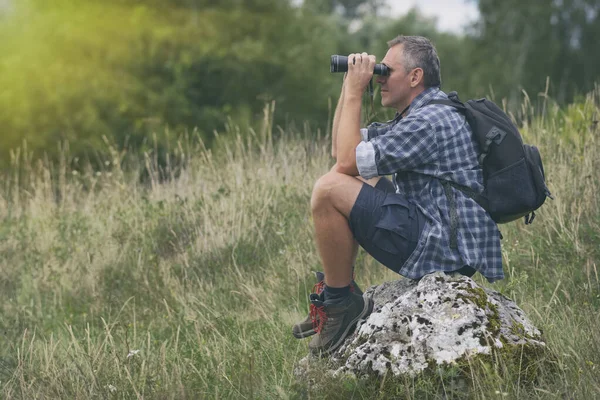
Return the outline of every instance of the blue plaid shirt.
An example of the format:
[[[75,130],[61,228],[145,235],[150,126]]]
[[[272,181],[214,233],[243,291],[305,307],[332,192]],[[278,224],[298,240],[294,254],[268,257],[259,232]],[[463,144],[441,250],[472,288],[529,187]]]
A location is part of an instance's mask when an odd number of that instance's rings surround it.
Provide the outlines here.
[[[375,123],[361,130],[363,141],[357,146],[356,153],[358,171],[362,177],[367,178],[393,174],[397,193],[402,194],[419,208],[427,219],[416,249],[399,271],[402,275],[412,279],[418,279],[427,274],[437,271],[453,271],[467,265],[477,270],[491,282],[503,278],[500,233],[496,224],[485,210],[459,190],[449,187],[455,199],[458,217],[457,232],[457,246],[453,249],[450,245],[451,231],[449,202],[441,182],[448,181],[467,187],[479,193],[483,192],[483,174],[478,162],[478,146],[472,138],[472,132],[464,116],[453,107],[437,104],[427,105],[432,99],[448,99],[444,92],[435,87],[427,89],[416,97],[410,105],[404,118],[398,117],[387,124]]]

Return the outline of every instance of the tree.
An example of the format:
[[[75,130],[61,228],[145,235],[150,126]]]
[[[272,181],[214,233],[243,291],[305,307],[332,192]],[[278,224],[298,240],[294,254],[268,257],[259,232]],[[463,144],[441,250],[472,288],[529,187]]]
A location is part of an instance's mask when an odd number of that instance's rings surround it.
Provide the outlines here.
[[[489,84],[500,97],[507,97],[511,103],[517,102],[522,89],[534,94],[543,91],[546,83],[546,77],[550,77],[552,88],[551,94],[561,103],[572,99],[574,95],[592,90],[594,83],[600,76],[600,55],[597,51],[597,39],[600,32],[600,3],[596,0],[542,0],[527,2],[516,0],[506,0],[501,2],[490,0],[480,0],[478,4],[481,17],[474,30],[475,52],[473,63],[478,90],[483,91]]]
[[[303,8],[315,14],[324,15],[337,15],[350,21],[372,15],[377,15],[380,10],[385,6],[385,0],[304,0]]]
[[[177,133],[197,128],[207,143],[212,138],[214,130],[222,130],[229,118],[244,127],[261,120],[265,102],[277,101],[277,122],[283,125],[289,120],[310,121],[314,127],[324,127],[328,116],[328,98],[337,90],[328,71],[329,55],[335,51],[343,35],[324,16],[305,16],[282,0],[228,1],[236,6],[230,9],[209,6],[209,2],[173,1],[181,6],[167,6],[168,0],[156,6],[131,0],[84,1],[56,0],[51,6],[40,0],[26,0],[20,7],[20,15],[0,26],[0,31],[7,40],[0,42],[0,122],[3,132],[0,136],[1,163],[8,151],[26,139],[33,150],[55,152],[57,141],[70,141],[72,154],[80,157],[104,147],[103,136],[120,146],[128,145],[142,150],[153,134],[163,135],[166,127]]]

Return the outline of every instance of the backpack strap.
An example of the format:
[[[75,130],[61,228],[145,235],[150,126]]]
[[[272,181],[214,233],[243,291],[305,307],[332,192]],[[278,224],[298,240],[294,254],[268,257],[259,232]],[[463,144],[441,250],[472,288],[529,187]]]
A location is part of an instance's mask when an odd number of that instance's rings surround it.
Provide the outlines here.
[[[450,106],[456,108],[460,110],[466,110],[466,107],[460,102],[454,101],[447,99],[435,99],[437,100],[432,100],[427,104],[440,104]]]
[[[437,104],[446,105],[454,108],[460,111],[467,119],[467,123],[471,124],[469,119],[469,115],[467,106],[462,102],[459,99],[457,92],[453,91],[448,94],[448,99],[436,99],[429,102],[428,104]],[[482,139],[476,136],[473,130],[474,137],[479,145],[482,153],[478,157],[478,161],[481,167],[484,165],[484,161],[487,156],[488,150],[490,145],[494,140],[495,136],[487,137]],[[474,128],[471,126],[472,130]]]
[[[486,210],[488,210],[488,202],[486,198],[480,194],[467,187],[448,181],[442,181],[442,186],[445,183],[459,190],[472,199],[477,202],[480,206]],[[458,97],[457,92],[453,91],[448,94],[448,99],[438,99],[430,101],[428,104],[440,104],[450,106],[455,108],[463,112],[468,108],[460,101]],[[478,159],[481,167],[483,164],[483,159],[486,157],[484,152]]]
[[[453,187],[461,192],[468,197],[472,199],[480,205],[483,209],[488,210],[488,201],[484,196],[469,188],[450,181],[440,180],[441,183],[444,189],[444,192],[450,207],[450,249],[458,249],[458,240],[457,236],[458,222],[458,215],[455,196],[451,188]],[[440,104],[450,106],[459,110],[464,114],[466,111],[466,106],[459,100],[456,92],[450,92],[448,95],[448,99],[438,99],[430,101],[428,104]],[[480,165],[482,166],[483,158],[479,158]]]
[[[445,195],[449,203],[450,211],[449,209],[450,225],[450,249],[458,249],[458,240],[457,236],[458,222],[458,215],[456,202],[456,198],[451,188],[453,187],[472,199],[487,211],[487,205],[488,203],[486,198],[470,188],[460,185],[450,181],[440,180],[440,182],[444,190]],[[533,216],[532,221],[535,216]]]
[[[452,193],[451,184],[447,181],[441,181],[447,199],[450,204],[450,249],[458,249],[457,238],[457,234],[458,216],[456,204],[456,199],[453,192]]]
[[[456,91],[451,91],[453,92],[448,93],[448,99],[436,99],[432,100],[427,104],[440,104],[450,106],[458,109],[462,111],[466,110],[466,106],[460,101],[458,95]]]
[[[444,181],[449,185],[460,191],[468,197],[470,198],[480,205],[483,209],[488,210],[488,201],[486,197],[475,191],[467,187],[458,184],[454,182]]]

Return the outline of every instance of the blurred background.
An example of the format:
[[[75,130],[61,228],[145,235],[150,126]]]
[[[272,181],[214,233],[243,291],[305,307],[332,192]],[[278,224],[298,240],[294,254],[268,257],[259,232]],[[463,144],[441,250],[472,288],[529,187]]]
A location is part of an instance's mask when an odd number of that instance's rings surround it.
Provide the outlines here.
[[[457,90],[463,99],[487,96],[515,111],[527,94],[533,103],[543,94],[563,105],[593,90],[600,77],[600,0],[475,1],[437,0],[0,0],[0,168],[7,168],[15,158],[14,149],[25,146],[31,157],[58,158],[68,144],[70,162],[75,169],[84,163],[101,164],[108,146],[132,153],[153,152],[165,155],[182,135],[192,136],[210,147],[216,132],[227,135],[227,124],[248,128],[263,120],[264,104],[275,105],[274,122],[286,131],[296,128],[325,134],[340,90],[341,74],[329,74],[330,55],[366,51],[383,59],[387,41],[399,34],[427,36],[435,42],[441,59],[444,91]],[[377,108],[376,118],[384,119],[389,114]]]

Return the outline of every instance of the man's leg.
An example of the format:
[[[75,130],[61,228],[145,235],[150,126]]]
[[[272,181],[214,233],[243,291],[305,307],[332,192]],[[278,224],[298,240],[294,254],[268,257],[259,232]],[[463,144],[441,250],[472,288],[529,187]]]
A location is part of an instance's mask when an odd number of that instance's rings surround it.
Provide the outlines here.
[[[357,244],[350,228],[348,219],[363,186],[363,181],[354,177],[331,171],[316,181],[311,200],[311,205],[317,246],[325,272],[325,286],[322,298],[311,296],[311,314],[319,324],[315,329],[317,333],[308,345],[313,354],[329,354],[337,349],[359,320],[369,315],[373,307],[373,300],[351,292],[350,285],[352,280],[354,259],[357,252]]]
[[[316,333],[315,328],[319,321],[313,321],[312,312],[303,320],[292,327],[292,332],[295,337],[299,339],[314,335]],[[325,295],[323,292],[325,288],[324,274],[318,271],[317,276],[318,281],[311,296],[316,295],[320,300],[324,300]],[[352,239],[352,252],[350,256],[350,262],[351,276],[354,277],[354,265],[358,251],[359,244],[356,240]],[[314,201],[316,208],[320,209],[323,204],[319,205],[315,204],[324,200],[320,191],[324,189],[322,184],[325,180],[318,183],[315,187]],[[362,296],[363,293],[359,286],[353,281],[351,281],[349,291]],[[380,181],[379,177],[368,180],[366,180],[361,177],[355,177],[359,181],[374,186]],[[388,190],[393,186],[390,181],[385,180],[388,185],[381,185]],[[342,288],[342,293],[336,294],[343,297],[345,289]],[[330,285],[328,292],[340,288],[332,288]],[[314,311],[314,306],[311,305],[311,312]],[[320,220],[316,216],[315,221]],[[322,233],[319,229],[319,235]],[[320,244],[317,241],[317,246]],[[318,222],[315,223],[320,226]],[[329,249],[325,249],[327,252]]]
[[[326,285],[331,288],[341,288],[349,286],[352,279],[354,262],[358,251],[358,244],[354,238],[348,223],[348,218],[364,182],[372,186],[376,185],[379,177],[367,181],[359,177],[355,178],[332,170],[317,181],[314,187],[311,200],[311,206],[315,231],[315,238],[319,254],[324,268]]]

